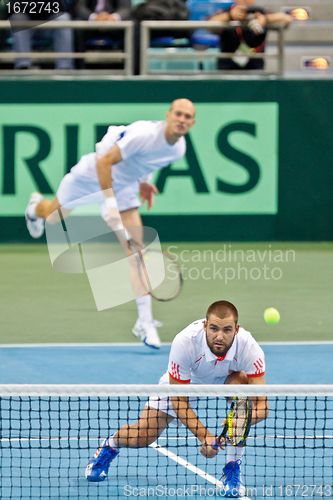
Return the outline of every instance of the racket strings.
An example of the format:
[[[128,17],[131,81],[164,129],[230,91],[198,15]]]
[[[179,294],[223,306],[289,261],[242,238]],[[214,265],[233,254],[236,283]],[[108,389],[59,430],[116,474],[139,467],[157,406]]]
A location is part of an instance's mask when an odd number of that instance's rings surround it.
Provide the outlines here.
[[[142,285],[146,292],[150,294],[157,300],[166,301],[175,298],[180,292],[182,287],[183,281],[180,269],[175,259],[171,258],[167,253],[146,249],[142,250],[136,249],[135,254],[138,271],[138,275]]]
[[[250,429],[251,419],[251,401],[246,398],[239,398],[233,401],[230,409],[227,416],[227,425],[228,427],[227,438],[230,443],[235,446],[244,446]]]

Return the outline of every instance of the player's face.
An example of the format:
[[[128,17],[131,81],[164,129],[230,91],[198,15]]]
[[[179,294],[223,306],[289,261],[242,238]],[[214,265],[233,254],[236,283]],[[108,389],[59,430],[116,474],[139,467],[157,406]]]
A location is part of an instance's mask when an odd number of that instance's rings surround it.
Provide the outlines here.
[[[232,315],[223,319],[222,319],[212,313],[204,323],[204,326],[206,333],[207,344],[214,355],[218,356],[223,356],[227,353],[231,346],[238,331],[239,326]]]
[[[195,110],[193,105],[191,102],[184,100],[179,100],[173,104],[171,108],[167,114],[167,132],[166,130],[168,136],[179,137],[184,136],[188,131],[195,123]]]

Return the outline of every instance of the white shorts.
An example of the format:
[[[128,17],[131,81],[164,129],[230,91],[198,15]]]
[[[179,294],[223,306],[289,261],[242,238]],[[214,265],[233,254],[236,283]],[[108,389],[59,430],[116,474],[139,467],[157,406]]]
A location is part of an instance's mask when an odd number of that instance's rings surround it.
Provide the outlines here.
[[[150,396],[145,406],[161,411],[165,413],[170,417],[177,419],[177,416],[173,408],[173,405],[170,397],[158,397]],[[193,408],[196,413],[199,405],[200,397],[192,396],[187,399]],[[169,385],[169,376],[168,371],[162,375],[159,381],[159,385],[163,388],[164,385]],[[220,382],[225,383],[225,380]]]
[[[178,417],[177,416],[173,408],[172,402],[170,397],[168,398],[149,397],[149,398],[145,406],[151,408],[152,408],[167,414],[170,417],[175,419]],[[189,402],[191,406],[195,408],[197,405],[198,398],[194,397],[189,397]]]
[[[175,411],[174,411],[172,402],[170,397],[158,397],[150,396],[145,406],[161,411],[165,413],[172,418],[177,418]],[[167,373],[162,375],[159,381],[159,385],[164,386],[169,384],[168,379],[169,377]],[[198,399],[197,397],[189,397],[189,403],[195,406]]]
[[[102,205],[105,199],[102,192],[96,175],[92,171],[91,165],[92,155],[84,155],[72,171],[65,175],[60,184],[56,195],[61,205],[64,209],[71,210],[79,206],[97,204]],[[136,182],[126,186],[113,187],[118,205],[119,211],[122,212],[131,209],[140,207],[141,203],[137,195],[138,189],[138,183]]]

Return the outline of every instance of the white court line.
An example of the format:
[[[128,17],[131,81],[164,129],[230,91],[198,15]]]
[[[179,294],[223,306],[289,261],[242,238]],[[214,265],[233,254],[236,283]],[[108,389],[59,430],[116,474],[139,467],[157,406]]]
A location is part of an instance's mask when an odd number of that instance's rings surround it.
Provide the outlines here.
[[[102,441],[103,438],[91,436],[92,437],[64,437],[58,436],[60,437],[20,437],[0,438],[0,443],[22,442],[49,441],[80,441],[91,442]],[[288,436],[284,435],[258,435],[254,436],[249,436],[246,441],[255,441],[258,439],[278,439],[278,438],[287,440],[296,439],[333,439],[333,435],[292,435]],[[180,441],[181,439],[192,440],[198,439],[194,436],[178,436],[173,437],[167,436],[160,436],[159,441],[163,440],[168,441]],[[156,448],[160,446],[155,443],[149,446]],[[165,448],[162,449],[166,450]]]
[[[21,437],[13,438],[0,438],[0,442],[2,443],[21,442],[42,442],[47,441],[45,442],[58,441],[56,442],[63,441],[86,441],[90,442],[91,441],[95,442],[98,441],[98,442],[102,440],[102,438],[94,437],[86,438],[88,437],[62,437],[58,436],[60,437],[48,437],[50,438],[45,437],[41,438],[39,437],[31,438],[33,437],[23,438],[25,437],[19,438]]]
[[[219,480],[218,480],[213,476],[204,471],[176,454],[170,451],[154,442],[148,446],[154,449],[159,453],[172,460],[178,464],[184,467],[193,473],[199,476],[216,487],[216,489],[223,489],[223,483]],[[249,497],[244,496],[240,497],[244,500],[251,500]]]
[[[0,348],[43,348],[56,347],[65,348],[69,347],[73,348],[84,347],[127,347],[134,348],[141,347],[150,352],[146,346],[144,346],[142,342],[124,343],[113,343],[108,343],[52,343],[18,344],[0,344]],[[162,345],[170,346],[172,343],[162,343]]]
[[[148,446],[154,449],[159,453],[169,458],[178,464],[183,466],[195,474],[201,477],[215,486],[219,488],[223,488],[223,483],[215,478],[215,477],[211,475],[179,456],[154,442]]]
[[[259,344],[265,346],[292,346],[307,345],[311,346],[316,345],[333,345],[333,341],[275,341],[277,342],[270,341],[265,342],[267,341],[260,342],[259,340]]]
[[[276,439],[278,438],[287,440],[288,439],[333,439],[333,435],[289,435],[291,436],[275,434],[277,435],[262,435],[248,436],[247,441],[251,441],[251,440],[255,441],[258,439],[265,439],[267,438],[272,439]],[[189,440],[194,439],[192,440],[198,439],[194,436],[186,436],[188,437],[182,436],[175,437],[165,436],[160,436],[158,440],[167,440],[165,441],[173,440],[177,440],[184,439]]]
[[[144,346],[142,342],[127,343],[121,342],[108,343],[49,343],[15,344],[0,344],[0,349],[13,348],[45,348],[54,347],[65,348],[72,347],[70,348],[87,347],[120,347],[135,348],[140,347],[147,352],[152,352],[152,350],[148,350],[147,346]],[[328,345],[333,345],[333,341],[278,341],[274,342],[268,341],[259,342],[260,345],[265,346],[292,346],[307,345],[311,346]],[[171,342],[162,342],[161,346],[171,346]]]
[[[216,487],[216,489],[223,489],[223,483],[217,479],[200,468],[192,464],[186,460],[172,452],[154,442],[148,446],[152,448],[159,453],[172,460],[178,464],[184,467],[193,473],[199,476]],[[0,441],[2,443],[13,442],[56,441],[67,441],[90,440],[87,438],[80,438],[80,439],[73,437],[55,437],[51,438],[1,438]],[[245,500],[251,500],[249,497],[243,496],[242,499]],[[96,440],[99,438],[94,438],[92,439]]]

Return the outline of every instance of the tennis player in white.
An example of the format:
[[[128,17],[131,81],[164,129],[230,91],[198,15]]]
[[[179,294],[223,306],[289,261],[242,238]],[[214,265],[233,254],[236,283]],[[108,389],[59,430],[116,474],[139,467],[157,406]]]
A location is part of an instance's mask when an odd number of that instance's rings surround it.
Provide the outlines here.
[[[51,202],[38,193],[32,194],[25,212],[27,227],[31,236],[35,238],[42,237],[45,219],[58,213],[59,208],[64,216],[77,206],[95,201],[101,205],[101,215],[112,229],[117,225],[117,214],[121,214],[122,224],[128,229],[142,226],[141,218],[138,209],[141,203],[137,195],[140,191],[141,198],[148,203],[150,209],[153,204],[153,198],[158,189],[148,181],[149,175],[158,170],[183,157],[186,151],[186,145],[184,137],[195,122],[195,107],[190,100],[182,98],[173,101],[167,113],[165,121],[138,121],[126,126],[110,126],[106,134],[96,146],[96,152],[82,156],[80,160],[62,180],[55,198]],[[156,327],[157,322],[153,320],[151,299],[150,294],[137,298],[138,318],[132,332],[147,345],[154,348],[160,348],[160,341]]]
[[[265,384],[265,358],[262,350],[251,334],[238,325],[238,311],[232,303],[222,300],[210,305],[207,311],[206,319],[195,321],[177,335],[172,343],[169,359],[168,371],[161,377],[159,384]],[[208,458],[215,457],[220,450],[215,448],[217,437],[209,431],[199,419],[192,408],[190,399],[185,397],[173,397],[171,401],[167,399],[150,398],[142,412],[137,423],[123,426],[114,435],[103,442],[87,466],[85,476],[90,481],[103,481],[107,475],[110,463],[119,453],[120,448],[125,447],[135,448],[146,447],[153,443],[175,417],[186,426],[197,438],[201,445],[201,453]],[[241,479],[241,462],[245,448],[228,445],[226,449],[226,464],[223,470],[223,480],[225,496],[232,497],[243,496],[245,489]],[[267,399],[260,396],[253,404],[251,426],[266,418],[268,414]],[[220,447],[224,449],[224,443],[220,443]]]

